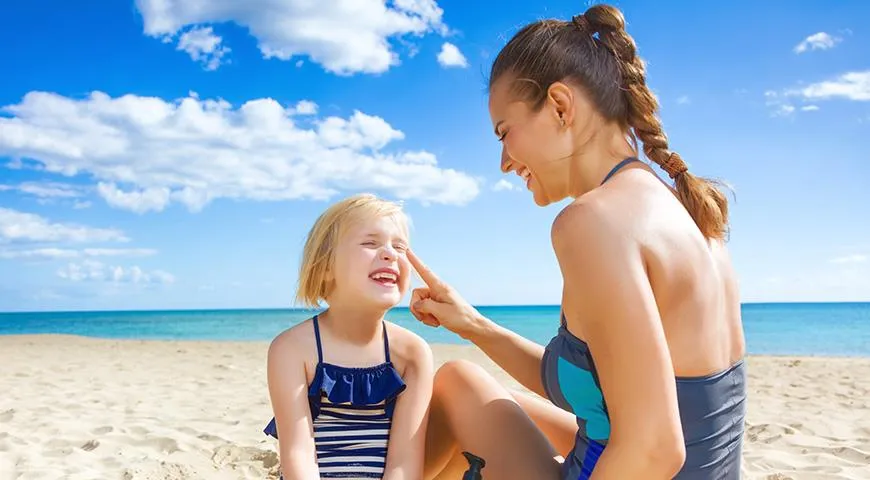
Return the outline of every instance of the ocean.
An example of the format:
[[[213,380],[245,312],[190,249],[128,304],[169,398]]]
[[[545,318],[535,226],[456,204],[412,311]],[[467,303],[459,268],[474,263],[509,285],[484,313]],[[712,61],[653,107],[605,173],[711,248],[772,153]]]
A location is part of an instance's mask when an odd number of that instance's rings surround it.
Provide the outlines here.
[[[313,310],[263,309],[259,310],[209,310],[0,313],[0,335],[27,334],[69,334],[108,338],[178,340],[249,341],[268,341],[284,329],[309,317]],[[749,354],[769,355],[850,356],[870,357],[870,303],[768,303],[743,305],[742,312]],[[478,308],[483,314],[500,324],[541,344],[545,344],[556,330],[559,320],[559,306],[492,306]],[[396,308],[387,315],[388,319],[417,333],[431,343],[463,344],[468,342],[443,329],[431,328],[417,322],[406,308]]]

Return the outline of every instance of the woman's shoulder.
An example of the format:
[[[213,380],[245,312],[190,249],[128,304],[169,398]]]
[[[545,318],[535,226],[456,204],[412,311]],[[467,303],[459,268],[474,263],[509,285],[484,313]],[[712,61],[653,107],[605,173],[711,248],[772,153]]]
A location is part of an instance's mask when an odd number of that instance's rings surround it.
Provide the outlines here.
[[[569,250],[577,250],[593,257],[600,255],[602,251],[611,252],[615,249],[633,248],[637,246],[635,241],[636,237],[633,233],[634,228],[628,217],[611,203],[604,201],[598,196],[587,195],[577,199],[565,207],[558,213],[551,226],[551,240],[558,253],[568,247]]]

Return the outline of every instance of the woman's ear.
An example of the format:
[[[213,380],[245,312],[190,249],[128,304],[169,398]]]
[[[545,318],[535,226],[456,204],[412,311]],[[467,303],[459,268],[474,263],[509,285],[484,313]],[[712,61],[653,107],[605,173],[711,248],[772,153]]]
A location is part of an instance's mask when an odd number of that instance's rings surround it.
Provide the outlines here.
[[[548,87],[547,106],[552,112],[555,122],[563,127],[569,126],[574,122],[575,102],[575,93],[568,85],[562,82],[555,82]]]

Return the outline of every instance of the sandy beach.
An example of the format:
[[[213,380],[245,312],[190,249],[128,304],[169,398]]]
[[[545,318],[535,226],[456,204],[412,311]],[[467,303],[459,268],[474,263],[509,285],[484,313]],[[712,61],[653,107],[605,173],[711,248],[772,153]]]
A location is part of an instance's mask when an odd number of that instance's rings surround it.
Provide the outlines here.
[[[265,379],[266,343],[122,341],[51,335],[53,336],[0,336],[0,480],[107,479],[252,479],[277,478],[276,442],[261,433],[271,414]],[[870,479],[870,359],[773,357],[750,357],[750,394],[743,476],[750,479]],[[484,356],[469,346],[435,345],[436,364],[455,358],[469,358],[486,366],[510,387],[521,388]]]

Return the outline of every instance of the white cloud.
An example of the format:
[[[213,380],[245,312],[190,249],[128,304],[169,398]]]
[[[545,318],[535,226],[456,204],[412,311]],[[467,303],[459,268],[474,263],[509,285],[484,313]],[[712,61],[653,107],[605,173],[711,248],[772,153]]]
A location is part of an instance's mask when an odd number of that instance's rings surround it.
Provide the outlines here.
[[[691,102],[690,98],[688,96],[685,95],[681,96],[677,99],[677,104],[684,105],[690,104]]]
[[[129,210],[136,213],[145,213],[149,211],[161,211],[170,203],[170,190],[164,187],[154,188],[147,188],[139,190],[129,191],[123,191],[117,187],[114,183],[106,183],[100,182],[97,186],[97,190],[100,195],[110,206],[121,209]],[[199,203],[190,205],[190,209],[198,211],[201,207]]]
[[[125,242],[129,239],[121,232],[115,229],[93,228],[70,223],[53,223],[38,215],[0,207],[0,243],[7,241],[55,242],[60,241],[84,243],[85,242],[97,242],[114,241]]]
[[[111,206],[137,212],[160,211],[173,203],[181,203],[194,212],[218,198],[259,200],[328,199],[344,191],[379,190],[400,199],[415,199],[424,203],[463,205],[479,195],[479,180],[459,171],[440,167],[434,155],[424,151],[384,151],[389,144],[405,137],[382,118],[355,111],[349,118],[312,116],[317,106],[309,102],[286,108],[270,98],[253,99],[236,108],[223,100],[199,99],[194,95],[174,101],[128,94],[114,99],[99,91],[79,100],[45,92],[29,92],[20,103],[2,108],[9,116],[0,118],[0,155],[36,162],[42,170],[69,176],[86,174],[97,182],[96,192]]]
[[[454,67],[464,68],[468,66],[468,61],[458,48],[457,46],[446,41],[442,46],[440,51],[437,55],[437,59],[440,65],[447,68]]]
[[[359,73],[381,73],[398,64],[399,59],[390,42],[407,35],[422,36],[431,32],[446,34],[448,29],[442,22],[443,11],[434,0],[394,0],[388,3],[383,0],[358,0],[350,1],[328,0],[313,2],[306,0],[252,0],[228,2],[205,2],[154,0],[136,0],[136,5],[144,20],[144,34],[170,42],[187,27],[200,28],[209,24],[232,22],[247,29],[257,40],[259,50],[265,58],[276,58],[282,60],[295,60],[299,57],[306,57],[333,73],[344,75]]]
[[[773,109],[772,116],[788,116],[795,112],[799,107],[801,111],[808,112],[817,111],[821,108],[814,103],[796,107],[794,101],[810,103],[827,100],[840,99],[855,101],[870,101],[870,70],[849,72],[831,79],[810,84],[804,87],[784,89],[780,91],[765,91],[766,104]]]
[[[837,44],[841,42],[842,38],[833,36],[824,32],[819,32],[807,37],[794,47],[794,52],[798,54],[813,50],[825,50],[833,48]]]
[[[75,198],[83,196],[84,192],[77,186],[68,184],[53,182],[24,182],[16,185],[8,185],[0,184],[0,191],[7,191],[12,190],[42,198]]]
[[[773,116],[789,116],[795,112],[795,107],[791,105],[787,104],[777,106],[779,107],[774,111]]]
[[[177,46],[177,50],[184,51],[195,61],[200,62],[206,70],[212,71],[217,69],[221,65],[223,56],[230,52],[229,48],[222,45],[222,38],[214,34],[212,27],[195,27],[181,34],[178,40]]]
[[[849,255],[835,258],[831,260],[831,263],[840,264],[851,264],[864,263],[870,260],[870,256],[862,254],[852,254],[854,255]]]
[[[138,266],[127,267],[117,266],[110,266],[98,261],[90,260],[85,260],[79,263],[69,263],[57,271],[57,275],[61,278],[76,282],[89,281],[142,284],[173,284],[176,278],[171,274],[162,270],[144,271]]]
[[[767,91],[765,93],[766,105],[771,108],[771,116],[778,117],[786,117],[791,115],[796,111],[795,107],[788,102],[782,95],[775,91]]]
[[[518,190],[518,187],[512,183],[504,179],[501,179],[493,185],[492,189],[495,191],[507,191]]]
[[[155,255],[157,251],[153,249],[140,248],[128,249],[98,248],[72,249],[66,248],[38,248],[34,249],[23,249],[11,250],[13,249],[0,250],[0,258],[5,259],[35,259],[44,260],[69,259],[87,257],[134,257]]]
[[[809,99],[827,100],[828,99],[838,98],[855,101],[870,101],[870,70],[845,73],[833,79],[815,83],[803,88],[791,90],[787,93],[790,95],[799,96]]]
[[[300,100],[293,109],[293,113],[297,115],[315,115],[318,111],[318,105],[314,102],[307,100]]]

